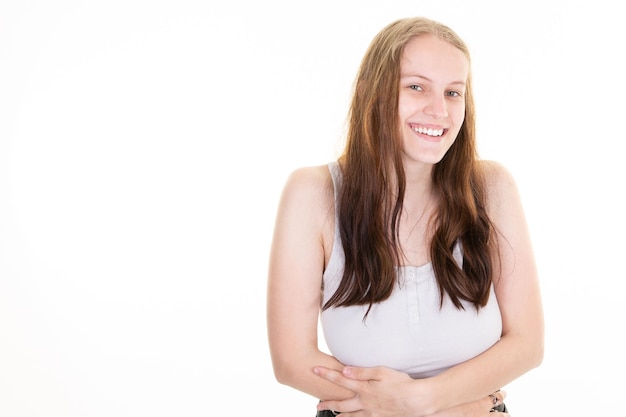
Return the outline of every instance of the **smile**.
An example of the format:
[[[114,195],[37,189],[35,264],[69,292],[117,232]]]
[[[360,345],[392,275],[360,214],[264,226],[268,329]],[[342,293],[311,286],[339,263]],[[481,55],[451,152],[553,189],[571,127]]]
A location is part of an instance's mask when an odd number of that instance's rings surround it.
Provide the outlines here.
[[[412,126],[411,129],[417,133],[426,135],[436,137],[442,136],[445,132],[447,130],[442,128],[440,129],[425,128],[417,126]]]

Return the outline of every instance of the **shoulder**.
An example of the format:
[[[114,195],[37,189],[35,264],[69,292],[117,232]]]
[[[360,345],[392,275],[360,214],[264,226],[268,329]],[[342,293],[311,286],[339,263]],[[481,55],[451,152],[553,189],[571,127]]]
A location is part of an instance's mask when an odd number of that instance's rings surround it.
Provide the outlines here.
[[[479,162],[484,176],[489,203],[496,203],[511,197],[511,192],[513,195],[517,194],[517,185],[513,175],[509,169],[499,162],[491,160],[482,160]]]
[[[299,265],[309,265],[312,271],[318,264],[323,265],[327,250],[331,246],[334,221],[334,197],[332,181],[328,165],[321,165],[300,168],[293,170],[288,176],[282,192],[275,221],[274,244],[276,256],[286,262],[293,262],[297,259]]]
[[[301,167],[294,170],[289,174],[284,188],[284,192],[290,195],[294,195],[299,198],[318,198],[322,195],[326,195],[332,188],[332,181],[328,165],[319,165],[315,166]]]
[[[515,185],[515,181],[511,172],[502,163],[492,160],[481,160],[479,163],[483,173],[484,172],[486,184],[489,190],[495,191],[502,187],[505,187]]]
[[[281,211],[294,213],[298,218],[303,219],[305,218],[312,219],[324,220],[329,210],[333,205],[334,198],[332,180],[328,165],[320,165],[316,166],[301,167],[294,170],[289,174],[283,189],[281,200]]]
[[[497,161],[485,160],[480,162],[484,174],[487,194],[487,205],[491,219],[497,224],[505,224],[512,221],[522,221],[524,217],[521,198],[515,178],[509,169]]]
[[[328,164],[322,165],[299,167],[291,172],[288,177],[288,183],[295,183],[304,186],[316,186],[323,185],[330,180],[330,173]]]

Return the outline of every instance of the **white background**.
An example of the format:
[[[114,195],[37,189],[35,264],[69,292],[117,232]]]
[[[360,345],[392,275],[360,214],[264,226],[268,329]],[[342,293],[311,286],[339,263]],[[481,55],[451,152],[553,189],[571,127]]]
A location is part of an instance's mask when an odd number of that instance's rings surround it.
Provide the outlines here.
[[[605,407],[620,407],[624,371],[625,223],[623,142],[624,138],[624,27],[615,1],[398,1],[345,0],[305,2],[269,1],[132,0],[88,1],[3,0],[0,4],[0,415],[62,417],[258,415],[313,416],[316,400],[274,381],[264,328],[267,259],[278,196],[288,173],[298,166],[328,163],[340,149],[350,90],[360,59],[373,36],[386,24],[403,16],[424,15],[447,23],[466,40],[472,50],[481,155],[504,163],[516,176],[523,196],[540,269],[547,325],[545,362],[506,388],[513,416],[596,415]]]

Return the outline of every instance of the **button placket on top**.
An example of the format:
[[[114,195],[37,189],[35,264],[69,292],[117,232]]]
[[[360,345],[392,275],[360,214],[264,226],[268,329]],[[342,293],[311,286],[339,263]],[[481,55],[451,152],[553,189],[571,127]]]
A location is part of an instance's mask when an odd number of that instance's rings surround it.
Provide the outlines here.
[[[409,319],[409,323],[416,326],[419,322],[420,316],[418,289],[418,272],[416,267],[409,266],[405,272],[405,291],[407,306],[407,312]]]

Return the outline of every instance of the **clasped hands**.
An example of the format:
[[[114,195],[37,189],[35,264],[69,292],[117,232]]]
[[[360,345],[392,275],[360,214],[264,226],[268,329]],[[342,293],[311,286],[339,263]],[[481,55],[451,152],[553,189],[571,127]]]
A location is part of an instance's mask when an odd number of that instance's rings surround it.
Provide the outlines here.
[[[333,410],[347,417],[494,417],[508,417],[508,413],[498,413],[492,414],[489,410],[494,406],[493,397],[497,398],[498,403],[502,403],[506,395],[504,391],[500,391],[484,398],[451,408],[435,412],[436,406],[432,400],[437,394],[428,380],[413,379],[405,373],[384,367],[360,367],[346,366],[340,371],[319,366],[312,369],[315,374],[333,383],[348,389],[356,393],[353,397],[341,400],[330,400],[322,401],[317,405],[317,410]]]

